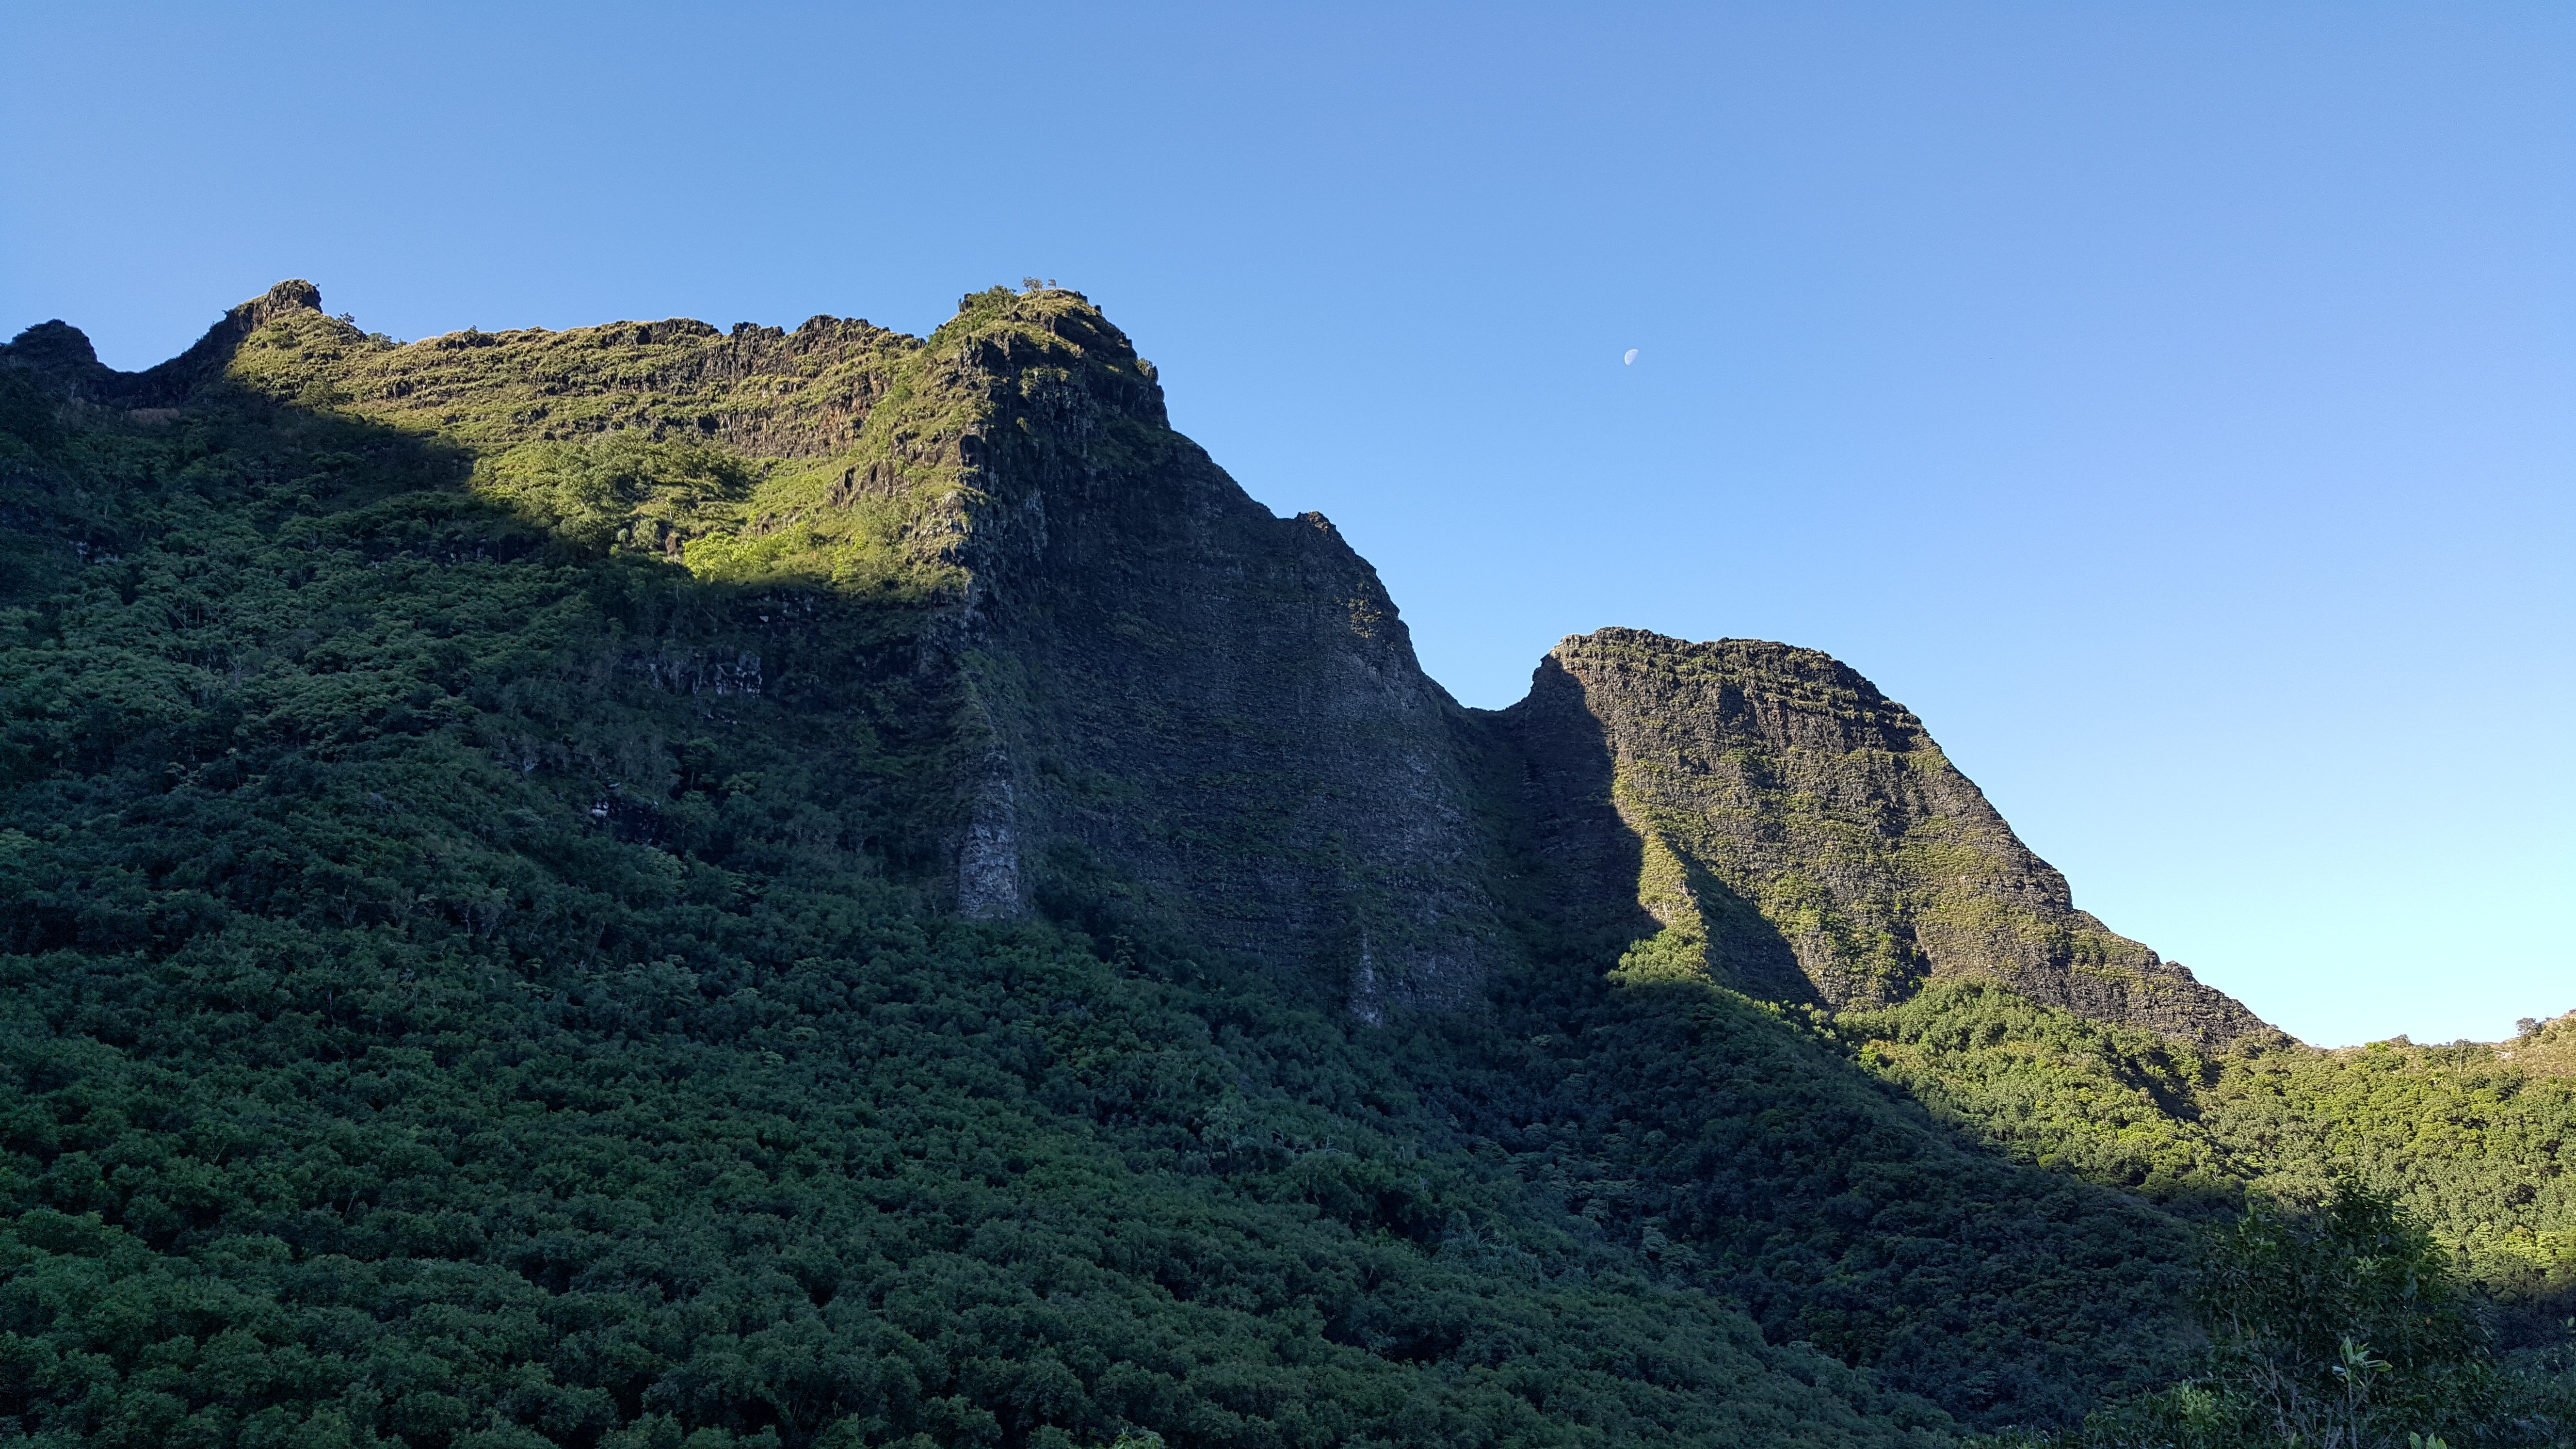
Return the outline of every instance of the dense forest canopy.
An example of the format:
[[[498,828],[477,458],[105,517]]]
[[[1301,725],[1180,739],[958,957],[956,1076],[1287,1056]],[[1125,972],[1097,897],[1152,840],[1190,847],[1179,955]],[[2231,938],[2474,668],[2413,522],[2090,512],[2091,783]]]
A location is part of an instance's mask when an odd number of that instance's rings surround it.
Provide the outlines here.
[[[1903,999],[1848,1004],[1750,988],[1705,941],[1657,957],[1655,925],[1547,900],[1553,836],[1505,769],[1458,765],[1449,837],[1491,842],[1416,910],[1420,842],[1224,820],[1221,769],[1130,764],[1117,710],[1150,737],[1156,696],[1051,704],[1074,667],[1007,647],[1038,619],[1092,660],[1186,659],[1205,637],[1092,607],[989,562],[1095,548],[1063,490],[1035,523],[998,482],[1014,467],[1094,480],[1202,465],[1162,424],[1151,370],[1073,293],[981,293],[929,340],[822,318],[791,334],[670,322],[392,344],[285,286],[155,373],[107,374],[68,327],[32,329],[0,360],[0,1435],[47,1444],[760,1445],[1933,1444],[1976,1433],[2267,1443],[2257,1389],[2333,1375],[2310,1339],[2376,1353],[2372,1408],[2299,1420],[2312,1439],[2554,1442],[2576,1230],[2561,1160],[2576,1113],[2563,1021],[2508,1044],[2323,1053],[2264,1038],[2217,1047],[2039,1002],[1991,977],[1936,974]],[[1298,965],[1331,916],[1300,903],[1266,940],[1218,932],[1250,867],[1274,858],[1345,879],[1361,978]],[[1265,589],[1312,578],[1368,670],[1410,665],[1389,604],[1310,528]],[[1717,930],[1729,883],[1693,866],[1694,930]],[[1284,819],[1341,807],[1246,794]]]

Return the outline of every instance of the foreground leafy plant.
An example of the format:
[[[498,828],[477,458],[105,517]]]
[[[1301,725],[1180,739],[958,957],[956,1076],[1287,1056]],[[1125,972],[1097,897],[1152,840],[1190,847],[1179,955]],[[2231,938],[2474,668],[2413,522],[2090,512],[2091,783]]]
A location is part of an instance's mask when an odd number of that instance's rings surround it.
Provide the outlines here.
[[[2448,1449],[2449,1444],[2536,1445],[2564,1442],[2568,1428],[2566,1382],[2509,1370],[2499,1362],[2476,1300],[2429,1231],[2386,1196],[2346,1183],[2308,1211],[2257,1198],[2239,1218],[2209,1228],[2194,1302],[2210,1338],[2200,1373],[2188,1382],[2106,1407],[2071,1435],[2002,1435],[1997,1444],[2057,1444],[2072,1449],[2251,1449],[2258,1445],[2308,1449]]]

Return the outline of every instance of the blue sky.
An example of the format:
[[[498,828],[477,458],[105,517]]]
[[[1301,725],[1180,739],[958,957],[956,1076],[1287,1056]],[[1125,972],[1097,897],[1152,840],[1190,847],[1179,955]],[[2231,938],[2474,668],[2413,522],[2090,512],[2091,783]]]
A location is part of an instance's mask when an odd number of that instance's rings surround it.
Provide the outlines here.
[[[2507,1035],[2515,1018],[2574,1009],[2576,530],[2576,10],[2563,5],[2036,4],[1476,7],[82,6],[0,2],[0,329],[63,316],[129,369],[176,353],[226,306],[291,275],[394,335],[670,316],[791,324],[820,311],[926,331],[968,290],[1036,273],[1089,292],[1161,367],[1176,420],[1274,510],[1323,509],[1386,577],[1431,672],[1470,705],[1508,704],[1557,637],[1606,625],[1786,640],[1834,652],[1913,708],[2088,907],[2312,1042]]]

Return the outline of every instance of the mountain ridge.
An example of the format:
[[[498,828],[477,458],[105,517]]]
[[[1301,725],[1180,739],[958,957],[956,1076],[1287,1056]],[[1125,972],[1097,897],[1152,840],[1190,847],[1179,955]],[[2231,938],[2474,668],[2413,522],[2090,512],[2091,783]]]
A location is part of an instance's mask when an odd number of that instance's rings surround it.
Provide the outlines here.
[[[914,569],[960,571],[941,646],[965,661],[1008,656],[1008,667],[966,666],[972,698],[961,728],[988,741],[959,782],[957,897],[970,915],[1016,915],[1035,886],[1036,858],[1065,845],[1106,850],[1173,894],[1243,901],[1252,912],[1217,938],[1255,952],[1284,927],[1283,955],[1340,957],[1354,1010],[1377,1014],[1381,996],[1453,1001],[1481,975],[1499,929],[1491,902],[1453,884],[1462,864],[1491,850],[1467,838],[1474,751],[1458,705],[1418,667],[1393,600],[1320,514],[1277,520],[1175,432],[1134,346],[1074,292],[970,294],[956,319],[915,343],[862,322],[815,317],[792,333],[745,324],[729,333],[683,319],[550,332],[447,333],[318,376],[303,356],[260,381],[275,394],[338,396],[357,413],[415,423],[428,415],[506,463],[518,450],[611,429],[841,464],[838,483],[745,503],[745,540],[769,540],[867,500],[899,500],[911,515],[893,530]],[[1712,882],[1752,907],[1795,960],[1743,935],[1707,943],[1745,983],[1840,1005],[1887,1003],[1901,982],[2017,956],[2002,977],[2043,1002],[2212,1044],[2279,1035],[2236,1004],[2074,911],[2061,878],[2030,854],[1962,777],[1975,827],[1995,839],[2003,882],[1962,902],[1953,891],[1913,910],[1889,881],[1820,883],[1674,853],[1681,816],[1708,828],[1711,808],[1645,801],[1640,749],[1665,750],[1614,728],[1617,811],[1644,835],[1654,880],[1636,888],[1667,949],[1729,914],[1698,903]],[[1265,754],[1271,794],[1258,801],[1218,792],[1181,819],[1128,827],[1062,788],[1063,772],[1107,771],[1133,799],[1188,801],[1190,790],[1142,756],[1231,735],[1229,769]],[[177,361],[139,375],[75,372],[76,386],[156,400],[291,317],[351,350],[361,335],[321,314],[318,288],[290,281],[237,308]],[[1224,835],[1223,824],[1300,794],[1299,779],[1330,787],[1301,793],[1299,838],[1261,841],[1272,861],[1338,837],[1354,854],[1265,883],[1157,848],[1158,837]],[[1173,730],[1150,752],[1118,750],[1116,728],[1063,724],[1007,703],[1034,686],[1065,710],[1104,698],[1173,715]],[[1272,599],[1325,596],[1344,618],[1305,619],[1295,637],[1262,637],[1268,603],[1234,586],[1285,547],[1289,580],[1270,587]],[[1611,629],[1587,638],[1673,661],[1592,684],[1624,720],[1640,717],[1617,693],[1717,648]],[[700,541],[645,508],[621,532],[670,557]],[[892,357],[932,371],[946,404],[907,412]],[[1256,690],[1259,678],[1328,679],[1347,674],[1362,684],[1308,701]],[[1320,738],[1343,750],[1376,737],[1378,755],[1325,762],[1297,742]],[[1395,811],[1357,794],[1394,781],[1417,781]],[[1874,701],[1876,689],[1835,660],[1833,689]],[[1900,707],[1889,728],[1932,754],[1938,749]],[[1126,646],[1151,632],[1221,648]],[[2012,919],[1942,929],[1941,918],[1999,912]],[[1212,658],[1241,662],[1236,677],[1189,673]],[[742,396],[774,388],[787,400],[758,403],[746,421]],[[1816,723],[1831,713],[1796,706],[1776,718]],[[1965,818],[1953,811],[1922,823],[1957,830]],[[1848,862],[1860,875],[1885,876],[1885,862]],[[519,405],[492,416],[495,386]],[[1806,707],[1795,686],[1764,697]],[[2021,936],[2062,938],[2033,952]],[[1598,641],[1573,658],[1607,658]]]
[[[1177,1443],[1940,1443],[1964,1429],[2059,1424],[2188,1371],[2192,1223],[2246,1196],[2358,1173],[2423,1212],[2485,1282],[2542,1304],[2576,1278],[2562,1151],[2576,1112],[2549,1027],[2517,1053],[2309,1053],[2081,911],[1904,709],[1812,650],[1607,630],[1561,642],[1509,710],[1464,710],[1422,672],[1384,585],[1322,516],[1273,517],[1169,424],[1154,373],[1078,293],[985,291],[925,339],[827,317],[790,331],[673,321],[384,341],[324,314],[309,284],[281,284],[163,370],[113,375],[55,323],[0,349],[0,980],[0,1417],[64,1443],[302,1435],[441,1444],[1073,1444],[1147,1427]],[[2392,1127],[2430,1112],[2449,1125],[2434,1149]],[[113,1290],[129,1319],[77,1311]]]

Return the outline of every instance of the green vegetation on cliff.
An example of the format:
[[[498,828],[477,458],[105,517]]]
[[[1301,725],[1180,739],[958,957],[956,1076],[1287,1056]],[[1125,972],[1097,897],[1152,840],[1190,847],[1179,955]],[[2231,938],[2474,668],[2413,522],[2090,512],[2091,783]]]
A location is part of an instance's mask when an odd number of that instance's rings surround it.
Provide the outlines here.
[[[2017,1431],[1996,1437],[2000,1449],[2267,1449],[2271,1446],[2537,1444],[2558,1441],[2576,1410],[2576,1382],[2567,1350],[2528,1357],[2523,1370],[2505,1368],[2493,1350],[2493,1335],[2449,1255],[2417,1221],[2385,1197],[2345,1183],[2303,1213],[2258,1198],[2241,1216],[2206,1229],[2193,1306],[2208,1336],[2189,1380],[2107,1406],[2067,1433]]]
[[[2576,1080],[2552,1069],[2551,1047],[2572,1020],[2521,1043],[2421,1046],[2391,1041],[2339,1052],[2294,1047],[2205,1056],[2163,1038],[2037,1006],[1988,981],[1939,982],[1899,1007],[1841,1014],[1834,1026],[1862,1064],[2017,1159],[2179,1204],[2230,1199],[2249,1188],[2294,1200],[2319,1200],[2345,1182],[2390,1195],[2459,1255],[2469,1278],[2511,1302],[2555,1303],[2576,1294],[2576,1186],[2567,1169],[2576,1155]]]
[[[2516,1339],[2531,1337],[2576,1307],[2576,1195],[2565,1166],[2576,1131],[2576,1083],[2566,1071],[2576,1020],[2534,1027],[2515,1043],[2321,1052],[2295,1045],[2228,999],[2074,908],[2063,879],[2025,848],[1907,712],[1827,656],[1751,640],[1695,644],[1615,628],[1560,643],[1512,720],[1528,759],[1563,758],[1573,737],[1599,752],[1596,779],[1540,791],[1554,853],[1576,863],[1544,874],[1542,895],[1590,923],[1598,954],[1627,939],[1620,978],[1732,985],[1753,995],[1832,1006],[1831,1031],[1856,1065],[1897,1086],[1988,1147],[2049,1171],[2136,1192],[2188,1215],[2225,1207],[2249,1193],[2316,1203],[2344,1183],[2388,1194],[2422,1220],[2478,1284],[2503,1298]]]
[[[975,926],[928,906],[906,876],[946,740],[941,685],[917,677],[908,612],[828,591],[747,590],[546,537],[440,483],[446,461],[358,424],[219,397],[174,423],[113,421],[67,434],[23,387],[12,399],[7,501],[32,538],[79,533],[75,568],[15,574],[4,641],[9,792],[0,804],[6,1229],[0,1236],[0,1420],[46,1443],[223,1444],[1093,1443],[1135,1423],[1180,1443],[1907,1441],[1944,1417],[1653,1272],[1585,1218],[1535,1202],[1512,1172],[1424,1115],[1409,1084],[1312,1004],[1153,944],[1042,924]]]
[[[1841,1014],[1767,1001],[1709,973],[1712,911],[1746,934],[1768,920],[1667,846],[1703,937],[1641,950],[1636,869],[1597,919],[1524,893],[1570,836],[1524,798],[1498,724],[1434,710],[1375,584],[1317,522],[1217,514],[1224,480],[1161,422],[1150,371],[1072,294],[980,293],[931,340],[820,318],[793,333],[661,323],[383,343],[284,286],[154,374],[107,375],[66,328],[27,333],[0,369],[0,1433],[45,1444],[526,1446],[1089,1445],[1149,1432],[1179,1445],[1922,1444],[2142,1402],[2197,1370],[2190,1215],[2225,1212],[2243,1185],[2385,1180],[2445,1235],[2549,1275],[2567,1220],[2555,1168],[2560,1087],[2428,1050],[2220,1056],[1946,976],[1905,1000]],[[1063,698],[1202,651],[1215,618],[1121,608],[1198,591],[1192,557],[1250,612],[1359,638],[1340,655],[1283,626],[1253,644],[1360,680],[1317,710],[1397,693],[1401,761],[1476,792],[1433,826],[1312,829],[1390,798],[1339,778],[1311,804],[1270,790],[1303,762],[1250,722],[1211,745],[1179,737],[1212,663],[1165,693]],[[1425,909],[1405,874],[1474,827],[1496,839]],[[1009,605],[1063,634],[1062,655],[976,622]],[[1080,556],[1077,585],[992,566],[1046,547]],[[965,915],[977,850],[1024,871]],[[1117,528],[1155,539],[1151,564],[1090,556]],[[1355,986],[1316,900],[1355,919]],[[1004,492],[1010,470],[1051,480],[1050,512]],[[1293,907],[1270,917],[1247,883],[1267,869]],[[1423,718],[1475,746],[1433,761]],[[1041,825],[1058,832],[1044,860],[1007,854]],[[2409,1133],[2416,1110],[2448,1112],[2449,1136]]]
[[[2065,879],[2031,852],[1911,714],[1847,666],[1818,652],[1747,639],[1691,643],[1633,629],[1606,629],[1560,642],[1513,716],[1577,718],[1607,762],[1618,826],[1642,851],[1631,880],[1567,882],[1565,888],[1604,897],[1630,894],[1659,927],[1649,956],[1704,959],[1700,974],[1756,993],[1817,1001],[1836,1008],[1895,1005],[1935,979],[1972,975],[2096,1020],[2128,1023],[2204,1047],[2280,1039],[2241,1005],[2075,907]]]

